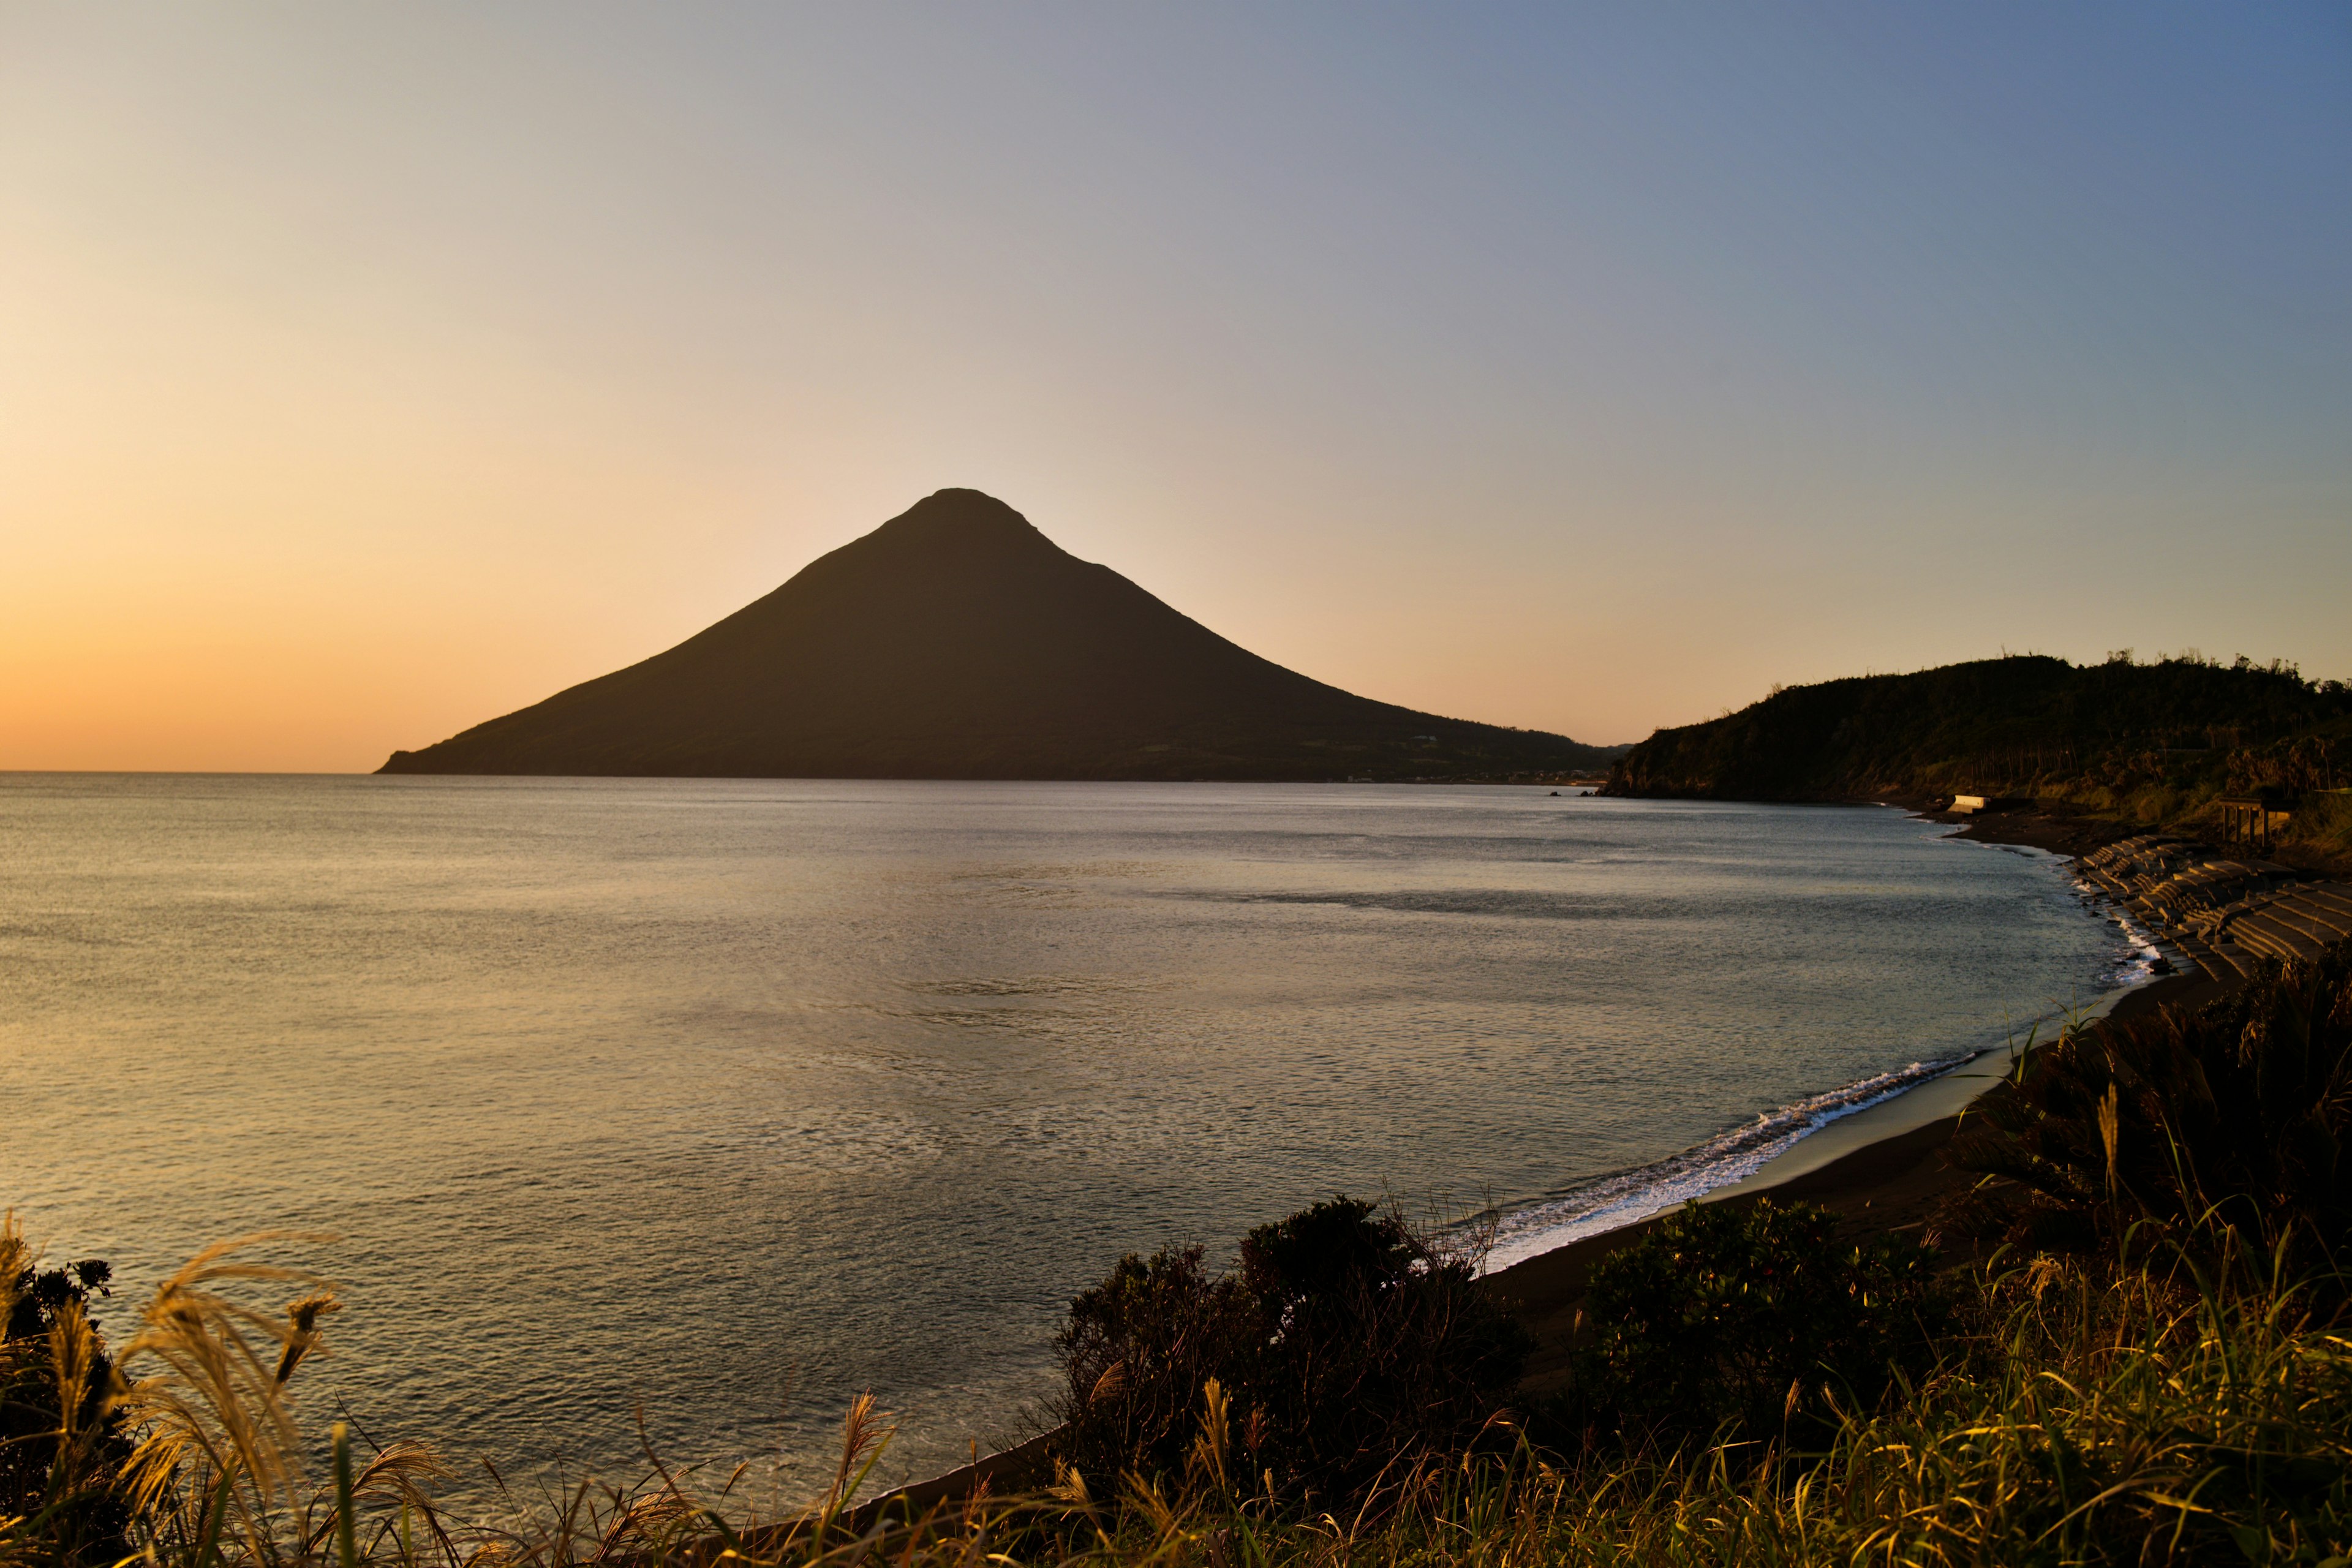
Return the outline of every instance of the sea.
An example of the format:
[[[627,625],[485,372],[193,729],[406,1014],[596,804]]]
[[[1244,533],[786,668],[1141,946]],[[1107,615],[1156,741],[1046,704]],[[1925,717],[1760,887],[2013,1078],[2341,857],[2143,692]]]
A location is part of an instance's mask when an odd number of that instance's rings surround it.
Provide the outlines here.
[[[1896,809],[1618,800],[1546,787],[922,783],[0,774],[0,1198],[51,1260],[103,1257],[116,1271],[100,1322],[119,1341],[158,1280],[207,1244],[260,1235],[242,1255],[330,1277],[344,1306],[296,1381],[303,1421],[436,1444],[470,1485],[593,1476],[624,1485],[659,1460],[786,1502],[822,1489],[847,1403],[868,1390],[898,1426],[883,1474],[927,1475],[1038,1429],[1061,1311],[1124,1253],[1197,1241],[1222,1258],[1246,1229],[1338,1193],[1385,1200],[1465,1237],[1488,1215],[1500,1263],[1738,1180],[1811,1131],[2144,978],[2149,952],[2041,853],[1969,844]]]

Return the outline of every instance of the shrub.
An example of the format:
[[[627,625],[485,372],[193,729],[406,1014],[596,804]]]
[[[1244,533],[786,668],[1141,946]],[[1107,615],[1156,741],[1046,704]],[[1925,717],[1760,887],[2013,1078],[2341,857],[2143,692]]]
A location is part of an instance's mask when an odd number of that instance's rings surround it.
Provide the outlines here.
[[[1257,1318],[1236,1279],[1213,1276],[1204,1264],[1202,1247],[1164,1248],[1147,1261],[1133,1254],[1122,1258],[1105,1281],[1076,1297],[1055,1342],[1066,1385],[1055,1410],[1064,1424],[1059,1456],[1094,1474],[1115,1478],[1123,1468],[1155,1474],[1178,1468],[1197,1426],[1205,1383],[1226,1376],[1248,1353]]]
[[[1421,1456],[1468,1446],[1501,1410],[1528,1350],[1524,1332],[1478,1284],[1475,1258],[1441,1247],[1392,1212],[1341,1196],[1249,1233],[1232,1273],[1211,1277],[1198,1247],[1125,1258],[1103,1283],[1076,1298],[1057,1344],[1066,1374],[1057,1455],[1087,1474],[1171,1474],[1180,1468],[1213,1403],[1205,1391],[1213,1381],[1233,1420],[1233,1443],[1250,1474],[1298,1497],[1355,1496]]]
[[[1261,1335],[1243,1389],[1256,1414],[1255,1447],[1283,1460],[1271,1468],[1293,1480],[1341,1491],[1357,1490],[1396,1458],[1455,1448],[1474,1439],[1515,1386],[1530,1345],[1517,1323],[1478,1285],[1475,1258],[1441,1249],[1395,1215],[1342,1197],[1251,1232],[1242,1246],[1238,1273],[1258,1315]]]
[[[1857,1245],[1841,1240],[1833,1215],[1810,1205],[1781,1205],[1765,1198],[1750,1205],[1687,1204],[1635,1242],[1606,1257],[1593,1270],[1587,1312],[1595,1334],[1580,1352],[1575,1412],[1594,1436],[1612,1427],[1628,1442],[1709,1436],[1727,1426],[1756,1440],[1780,1436],[1805,1402],[1801,1391],[1826,1391],[1847,1407],[1874,1404],[1896,1366],[1924,1364],[1932,1333],[1948,1315],[1945,1294],[1933,1279],[1931,1250],[1916,1242],[1885,1235]]]
[[[2143,1241],[2164,1236],[2196,1251],[2233,1226],[2271,1243],[2299,1232],[2340,1259],[2352,1215],[2352,948],[2340,942],[2318,962],[2273,969],[2243,988],[2187,1015],[2171,1009],[2124,1023],[2101,1023],[2022,1058],[2012,1079],[1979,1101],[1973,1126],[1952,1142],[1949,1157],[1958,1167],[1994,1177],[1948,1207],[1947,1223],[1979,1237],[2041,1247],[2083,1247],[2135,1234]],[[2211,1209],[2219,1226],[2198,1223]]]
[[[115,1370],[89,1311],[92,1296],[106,1297],[111,1271],[104,1261],[87,1260],[47,1270],[38,1269],[12,1217],[0,1229],[0,1520],[23,1520],[39,1531],[54,1562],[114,1562],[125,1553],[130,1510],[115,1482],[132,1447],[114,1399]]]
[[[2281,1284],[2269,1261],[2221,1238],[2216,1262],[2193,1290],[2170,1273],[2047,1258],[1958,1279],[1960,1329],[1904,1395],[1823,1424],[1817,1452],[1788,1459],[1756,1447],[1690,1446],[1646,1454],[1590,1453],[1556,1467],[1531,1456],[1432,1472],[1423,1494],[1343,1552],[1320,1555],[1295,1531],[1255,1562],[1505,1564],[1772,1564],[1786,1568],[1854,1568],[1854,1564],[2040,1565],[2267,1563],[2341,1565],[2352,1550],[2352,1373],[2343,1341],[2311,1324],[2299,1290]]]
[[[2305,795],[2288,828],[2290,841],[2337,858],[2352,858],[2352,790],[2341,789]]]

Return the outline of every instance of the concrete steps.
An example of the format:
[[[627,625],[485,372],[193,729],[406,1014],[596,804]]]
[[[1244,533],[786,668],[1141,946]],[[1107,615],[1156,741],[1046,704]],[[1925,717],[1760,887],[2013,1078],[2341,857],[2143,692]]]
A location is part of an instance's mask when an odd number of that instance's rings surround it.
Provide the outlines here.
[[[2313,959],[2335,942],[2352,939],[2352,885],[2306,880],[2291,869],[2262,861],[2221,857],[2194,843],[2153,833],[2104,847],[2076,862],[2084,881],[2146,922],[2199,969],[2226,984],[2251,977],[2269,963]]]

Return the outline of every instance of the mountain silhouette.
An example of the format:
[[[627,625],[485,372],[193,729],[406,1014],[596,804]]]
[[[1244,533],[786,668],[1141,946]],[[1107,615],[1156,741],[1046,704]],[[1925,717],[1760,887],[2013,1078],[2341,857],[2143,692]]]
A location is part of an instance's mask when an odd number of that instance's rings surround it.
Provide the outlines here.
[[[1499,777],[1602,768],[1624,748],[1591,748],[1556,735],[1449,720],[1359,697],[1272,663],[1209,631],[1107,567],[1081,562],[1055,546],[1011,507],[973,489],[943,489],[869,534],[820,558],[773,592],[669,650],[416,752],[394,752],[381,773],[659,776],[1243,780]]]

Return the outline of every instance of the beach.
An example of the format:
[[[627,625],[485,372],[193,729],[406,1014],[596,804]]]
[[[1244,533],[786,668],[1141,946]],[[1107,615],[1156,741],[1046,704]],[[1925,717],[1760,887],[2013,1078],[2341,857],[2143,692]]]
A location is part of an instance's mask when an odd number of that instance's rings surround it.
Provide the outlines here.
[[[1976,1179],[1948,1164],[1944,1154],[1975,1098],[1995,1087],[2008,1062],[1999,1052],[1814,1133],[1747,1179],[1706,1194],[1702,1201],[1749,1205],[1768,1197],[1778,1203],[1807,1202],[1830,1210],[1853,1236],[1927,1229],[1941,1200]],[[1636,1240],[1665,1216],[1662,1214],[1595,1236],[1586,1237],[1491,1273],[1487,1287],[1505,1298],[1537,1342],[1522,1389],[1526,1397],[1538,1397],[1560,1386],[1566,1378],[1591,1271],[1600,1259]],[[1972,817],[1952,816],[1902,802],[1917,816],[1956,826],[1955,837],[1987,845],[2028,847],[2075,858],[2130,837],[2129,826],[2034,810]],[[2226,983],[2202,971],[2166,974],[2104,999],[2092,1016],[2119,1023],[2169,1008],[2194,1010],[2242,982],[2233,973]]]
[[[1748,1181],[1717,1191],[1702,1201],[1749,1205],[1768,1196],[1777,1203],[1806,1202],[1830,1210],[1853,1236],[1924,1229],[1940,1200],[1975,1179],[1948,1164],[1943,1152],[1963,1121],[1960,1112],[1861,1142],[1822,1163],[1809,1163],[1804,1142]],[[1599,1260],[1643,1236],[1664,1217],[1662,1214],[1615,1230],[1580,1239],[1491,1274],[1487,1286],[1506,1299],[1538,1342],[1523,1384],[1523,1394],[1537,1398],[1560,1386],[1568,1373],[1577,1324],[1593,1267]],[[2221,990],[2206,977],[2168,976],[2125,994],[2105,1016],[2116,1021],[2144,1016],[2165,1006],[2197,1006]],[[1884,1109],[1900,1110],[1900,1100]]]

